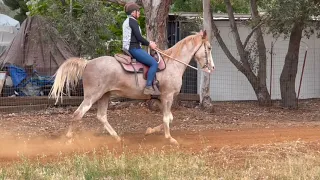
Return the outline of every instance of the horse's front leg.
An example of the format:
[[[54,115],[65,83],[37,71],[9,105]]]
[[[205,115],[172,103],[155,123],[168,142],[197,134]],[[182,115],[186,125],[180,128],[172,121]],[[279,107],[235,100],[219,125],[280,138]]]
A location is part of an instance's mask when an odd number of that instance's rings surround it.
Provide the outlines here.
[[[152,128],[150,127],[147,128],[145,135],[149,135],[154,133],[159,132],[163,129],[163,123],[157,126]],[[154,104],[158,105],[158,106],[163,113],[163,108],[160,100],[156,99],[153,99]]]
[[[170,133],[170,126],[169,126],[173,119],[173,116],[171,112],[171,108],[173,101],[173,94],[168,94],[170,95],[163,95],[161,98],[162,105],[163,111],[163,125],[165,136],[165,138],[169,139],[170,143],[177,145],[179,145],[177,141],[173,138],[172,137]]]

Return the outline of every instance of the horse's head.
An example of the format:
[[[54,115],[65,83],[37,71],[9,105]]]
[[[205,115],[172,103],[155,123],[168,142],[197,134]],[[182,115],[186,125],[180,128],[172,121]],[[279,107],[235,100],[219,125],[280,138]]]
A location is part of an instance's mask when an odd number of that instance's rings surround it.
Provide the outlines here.
[[[202,70],[203,70],[209,73],[213,72],[213,71],[215,67],[212,56],[211,51],[212,47],[208,39],[208,37],[206,31],[200,31],[199,35],[203,36],[202,37],[202,42],[198,49],[195,53],[194,55],[195,59],[199,64]]]

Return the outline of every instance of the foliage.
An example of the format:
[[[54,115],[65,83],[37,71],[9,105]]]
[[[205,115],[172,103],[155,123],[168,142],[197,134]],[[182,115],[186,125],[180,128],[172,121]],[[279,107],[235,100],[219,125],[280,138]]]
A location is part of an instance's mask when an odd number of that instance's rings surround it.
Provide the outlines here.
[[[108,54],[113,54],[121,50],[121,43],[117,42],[122,40],[122,23],[125,19],[126,15],[123,11],[123,7],[117,4],[99,1],[81,0],[73,2],[71,12],[69,2],[62,3],[61,1],[53,0],[31,0],[28,4],[31,14],[32,15],[40,15],[44,16],[56,27],[63,37],[79,54],[79,56],[84,56],[88,58],[92,58]]]
[[[295,22],[300,22],[304,24],[305,32],[304,36],[308,37],[312,34],[319,29],[319,23],[314,21],[311,19],[320,15],[320,10],[318,2],[313,0],[276,0],[268,1],[270,0],[265,0],[265,7],[267,12],[268,20],[269,18],[268,24],[270,32],[277,36],[284,34],[287,38],[291,33],[292,27]]]
[[[0,13],[8,15],[8,16],[13,17],[15,14],[16,13],[8,8],[10,7],[7,6],[0,0]]]
[[[171,9],[172,12],[202,12],[202,0],[174,0]],[[232,2],[232,6],[235,12],[238,13],[248,13],[250,12],[249,5],[249,1],[247,0],[233,0]],[[224,3],[224,0],[211,0],[212,9],[214,13],[226,13],[226,7]]]
[[[173,3],[171,7],[171,11],[174,12],[201,12],[202,10],[202,1],[200,0],[173,0]]]
[[[28,8],[26,4],[29,1],[27,0],[3,0],[3,3],[7,6],[12,10],[15,11],[16,9],[17,13],[14,17],[14,19],[18,20],[21,24],[27,17]]]

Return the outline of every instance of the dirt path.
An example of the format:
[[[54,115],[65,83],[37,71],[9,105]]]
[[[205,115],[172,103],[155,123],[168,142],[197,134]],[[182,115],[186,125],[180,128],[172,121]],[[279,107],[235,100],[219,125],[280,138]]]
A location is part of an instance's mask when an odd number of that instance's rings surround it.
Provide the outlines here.
[[[69,154],[75,152],[87,152],[104,148],[121,153],[121,152],[126,151],[133,152],[143,150],[150,150],[154,148],[167,150],[173,148],[164,138],[162,134],[155,134],[147,136],[143,134],[133,133],[123,135],[123,141],[120,143],[115,142],[112,138],[106,135],[95,135],[91,133],[85,133],[77,136],[72,144],[65,144],[66,140],[65,138],[56,138],[52,139],[44,138],[20,139],[15,139],[9,138],[1,139],[0,146],[0,161],[3,160],[16,159],[21,155],[29,157],[44,156],[58,156],[62,154]],[[180,144],[179,150],[187,151],[198,152],[204,149],[219,149],[226,146],[233,147],[249,147],[255,145],[269,144],[294,141],[315,142],[319,142],[320,132],[320,127],[296,127],[292,128],[266,128],[236,129],[231,129],[196,132],[189,131],[185,132],[175,131],[171,134],[177,139]]]
[[[224,147],[244,148],[259,145],[285,142],[300,141],[319,143],[320,131],[320,100],[312,100],[314,101],[302,102],[299,110],[292,111],[282,109],[277,106],[270,108],[262,108],[253,103],[222,103],[216,104],[214,113],[205,113],[196,108],[180,108],[173,111],[174,119],[171,130],[172,136],[177,139],[180,144],[180,148],[172,147],[165,139],[163,133],[159,133],[147,136],[143,135],[147,127],[152,127],[161,123],[162,116],[160,112],[152,112],[141,105],[111,110],[108,115],[110,123],[121,136],[124,140],[120,143],[118,143],[106,133],[101,124],[97,119],[94,111],[87,113],[83,121],[81,129],[82,134],[79,133],[72,144],[66,145],[65,132],[68,126],[68,119],[72,113],[72,110],[65,108],[56,108],[30,113],[6,114],[0,114],[0,162],[5,162],[18,159],[22,156],[33,157],[51,157],[56,158],[62,155],[72,154],[76,152],[87,153],[94,151],[101,151],[107,149],[121,153],[125,151],[134,152],[141,152],[154,149],[161,150],[176,149],[179,151],[198,152],[204,149],[209,150],[218,150]]]

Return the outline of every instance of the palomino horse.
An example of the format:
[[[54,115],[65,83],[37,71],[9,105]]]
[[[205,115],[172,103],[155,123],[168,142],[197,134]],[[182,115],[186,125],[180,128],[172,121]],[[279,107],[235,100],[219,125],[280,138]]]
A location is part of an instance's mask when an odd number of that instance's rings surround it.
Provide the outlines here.
[[[67,95],[70,91],[70,88],[75,87],[80,79],[82,78],[84,93],[84,100],[73,115],[73,121],[69,127],[67,137],[71,138],[73,133],[73,123],[78,122],[96,101],[98,105],[97,117],[103,124],[105,129],[114,137],[118,140],[122,140],[109,123],[107,119],[107,110],[110,96],[115,96],[133,99],[150,99],[151,95],[143,95],[144,86],[137,86],[135,82],[135,75],[124,71],[119,63],[114,57],[108,56],[104,56],[88,61],[78,58],[71,58],[67,60],[60,66],[55,75],[55,80],[49,96],[55,98],[57,103],[60,97],[62,99],[64,86],[66,85]],[[164,53],[172,58],[164,57],[166,64],[166,69],[157,73],[157,78],[159,82],[161,94],[159,98],[163,115],[163,124],[155,127],[147,129],[146,134],[150,134],[159,131],[164,128],[165,137],[173,144],[179,144],[170,134],[169,124],[173,121],[173,116],[171,112],[171,108],[174,97],[180,92],[182,81],[182,77],[185,70],[190,61],[194,57],[202,69],[207,72],[213,71],[214,67],[211,52],[211,46],[207,36],[206,31],[200,31],[200,33],[188,36],[169,49],[165,50]],[[142,72],[138,77],[139,82],[146,82],[143,78]]]

